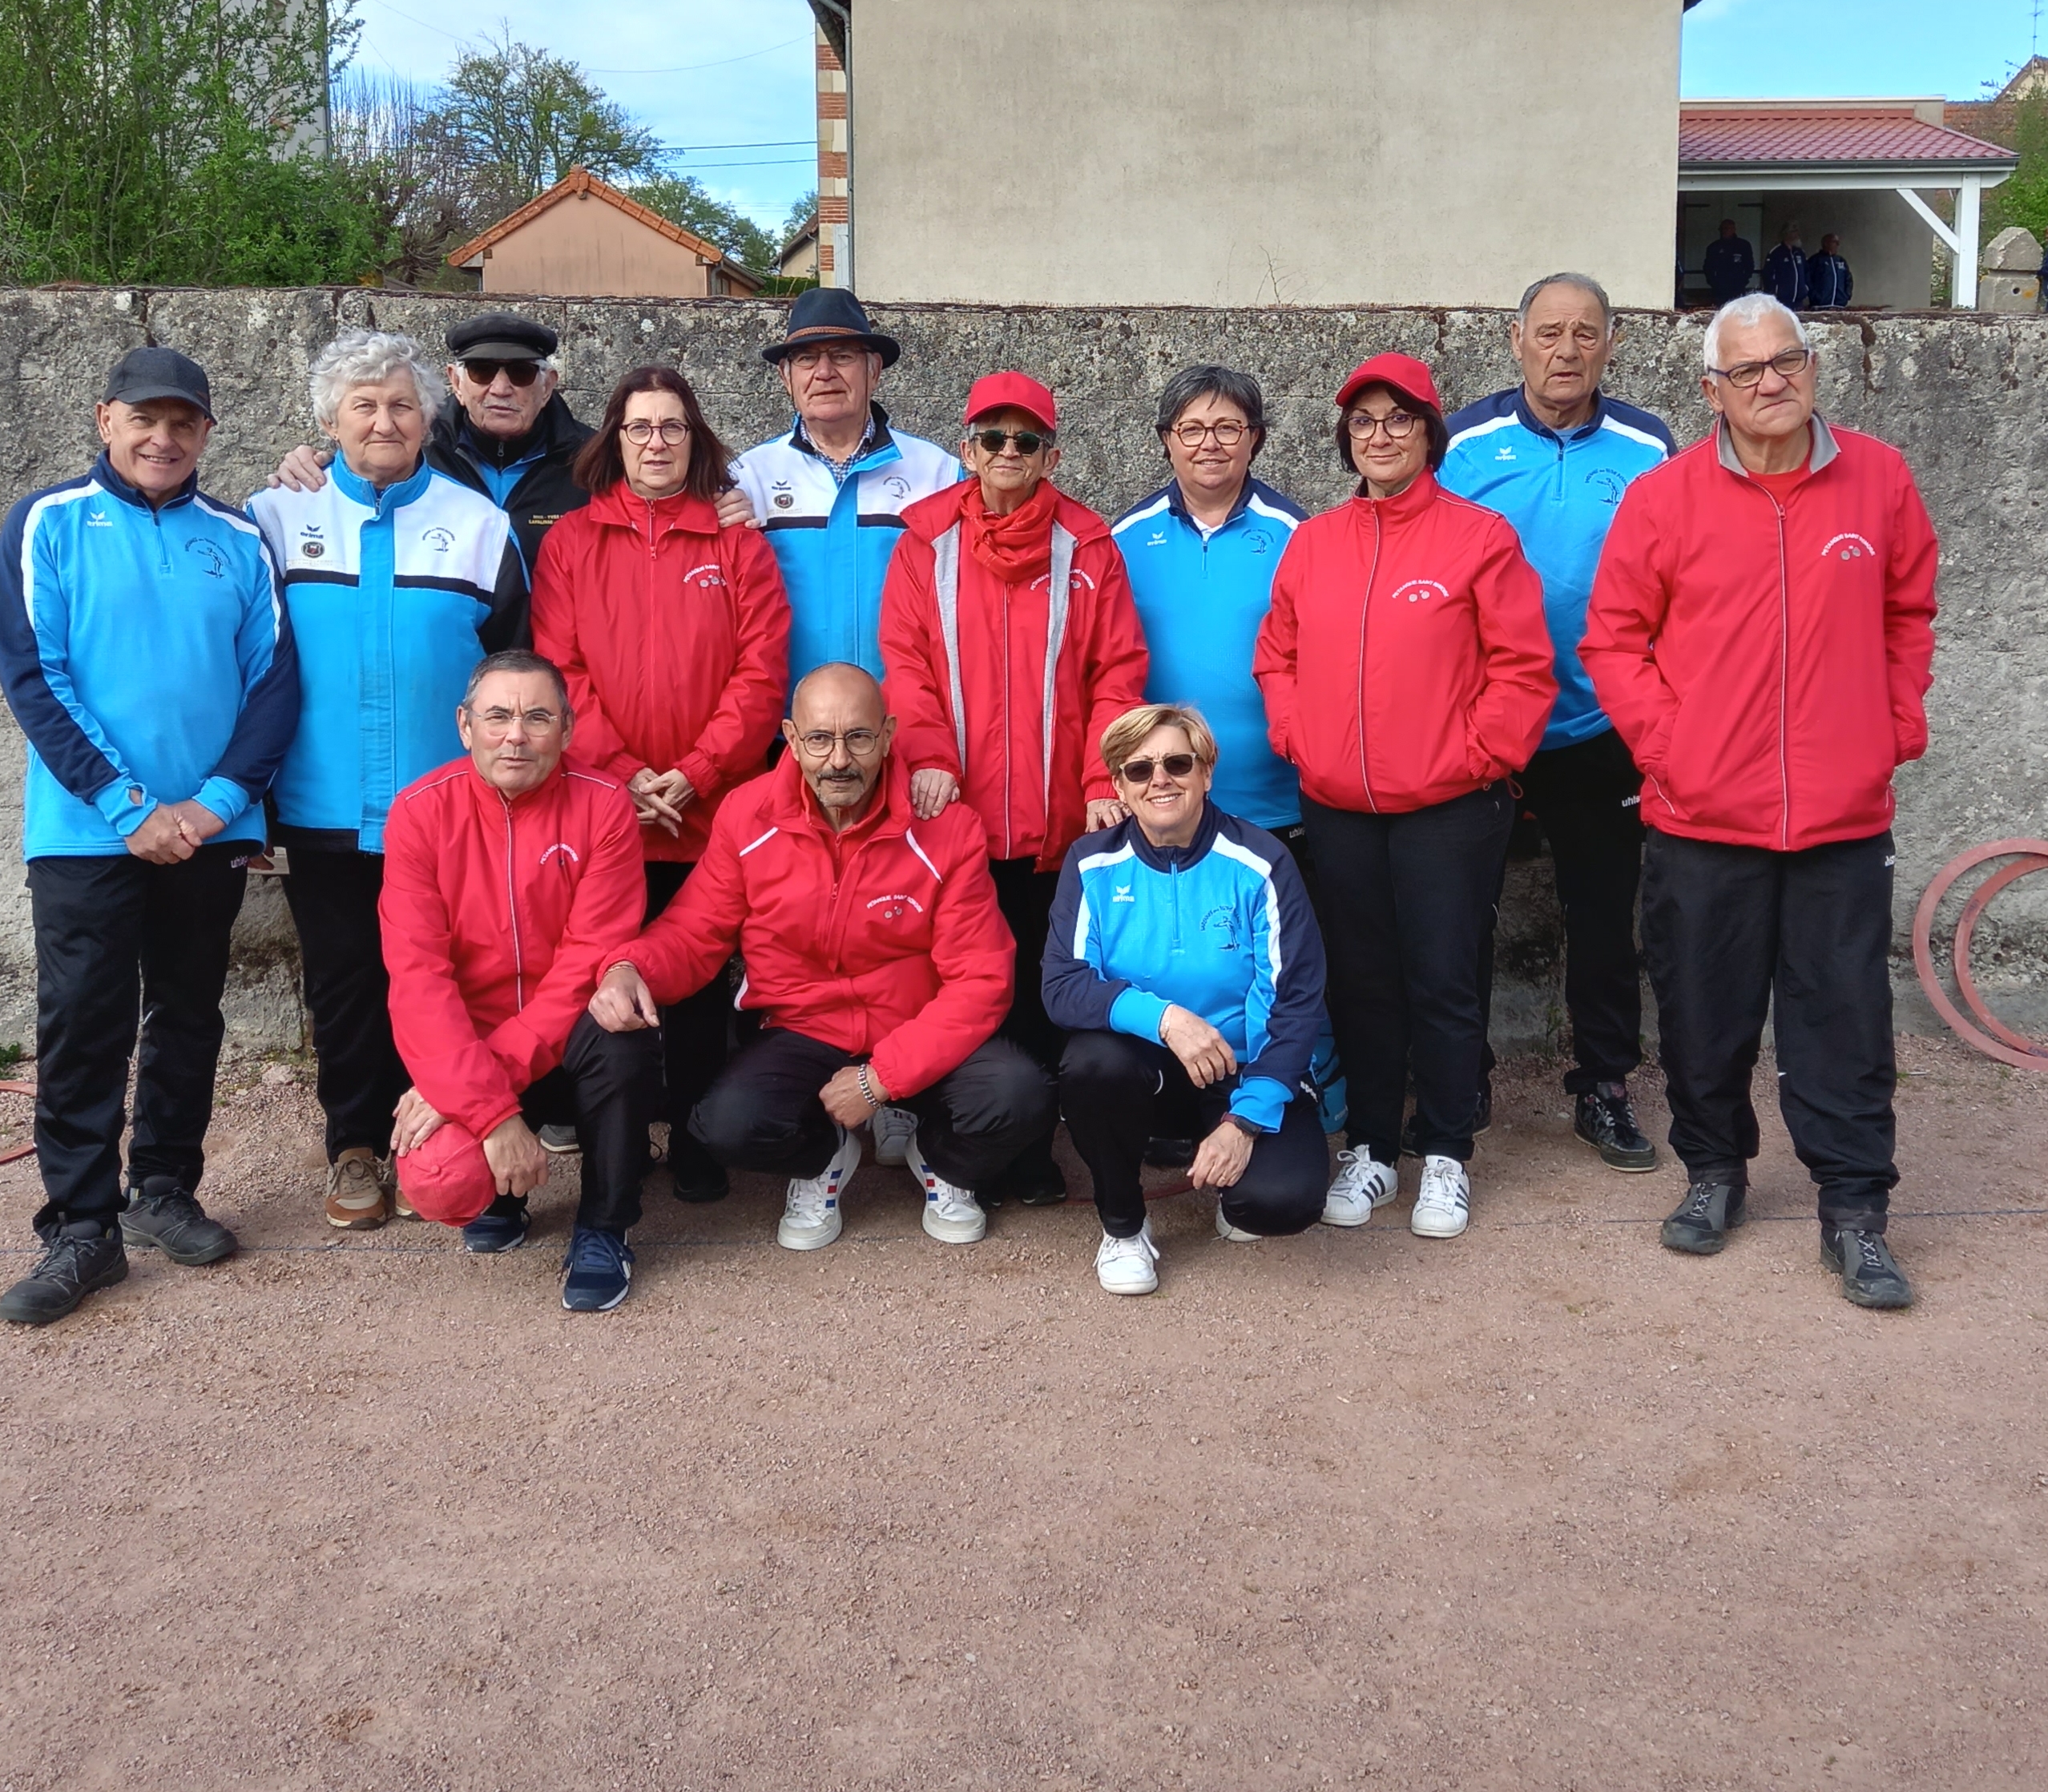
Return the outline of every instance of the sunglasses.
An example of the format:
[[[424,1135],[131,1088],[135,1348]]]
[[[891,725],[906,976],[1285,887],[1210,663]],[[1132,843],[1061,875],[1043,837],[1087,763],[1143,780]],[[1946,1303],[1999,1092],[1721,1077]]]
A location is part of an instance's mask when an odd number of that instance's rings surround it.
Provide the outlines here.
[[[1014,444],[1018,453],[1027,457],[1036,454],[1052,442],[1052,437],[1030,431],[1006,432],[994,428],[975,433],[971,438],[986,453],[992,455],[1002,453],[1008,445]]]
[[[1197,761],[1193,753],[1182,752],[1167,755],[1157,761],[1149,758],[1141,758],[1127,762],[1119,768],[1119,775],[1126,782],[1137,785],[1148,784],[1151,780],[1155,767],[1163,768],[1170,778],[1177,780],[1189,777],[1195,769]]]
[[[461,364],[468,377],[480,386],[490,386],[502,372],[514,386],[522,389],[534,384],[542,370],[539,362],[534,360],[514,360],[465,359]]]

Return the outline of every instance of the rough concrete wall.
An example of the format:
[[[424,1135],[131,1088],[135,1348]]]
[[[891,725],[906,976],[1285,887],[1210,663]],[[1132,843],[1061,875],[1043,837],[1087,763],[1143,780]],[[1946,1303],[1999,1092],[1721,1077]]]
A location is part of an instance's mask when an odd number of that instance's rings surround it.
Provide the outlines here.
[[[1901,942],[1920,889],[1955,852],[2002,836],[2048,834],[2048,433],[2040,416],[2048,320],[1943,314],[1821,324],[1822,403],[1827,415],[1897,443],[1910,458],[1942,537],[1942,602],[1929,755],[1900,775],[1898,912]],[[1224,360],[1253,371],[1267,390],[1272,429],[1260,473],[1311,507],[1336,502],[1347,489],[1329,440],[1332,394],[1342,374],[1372,352],[1399,348],[1431,363],[1452,407],[1513,381],[1502,313],[1472,311],[1133,308],[1088,311],[883,306],[876,316],[905,346],[883,394],[904,429],[950,441],[970,378],[994,367],[1021,366],[1051,381],[1062,403],[1065,487],[1111,513],[1160,483],[1164,466],[1150,427],[1157,393],[1170,371],[1195,360]],[[95,452],[89,405],[107,365],[129,345],[154,340],[191,352],[210,369],[221,421],[203,473],[210,490],[239,501],[288,446],[312,438],[304,381],[309,358],[338,327],[370,323],[437,342],[446,324],[483,301],[326,291],[0,292],[0,501],[79,472]],[[736,447],[788,426],[784,402],[757,348],[780,334],[781,307],[767,301],[536,300],[526,308],[562,331],[565,393],[579,414],[595,415],[611,380],[642,360],[673,361],[692,380],[716,429]],[[1538,1037],[1559,1020],[1557,918],[1543,865],[1515,867],[1504,920],[1498,1030],[1506,1041]],[[1663,413],[1687,440],[1707,426],[1697,381],[1703,318],[1631,313],[1609,387]],[[244,913],[232,1015],[236,1044],[253,1049],[300,1043],[283,904],[266,889]],[[2028,1013],[2048,955],[2048,900],[2022,886],[2002,900],[1981,940],[1979,971],[2016,1017]],[[0,1041],[30,1036],[34,987],[26,894],[12,875],[0,879]],[[19,740],[0,724],[0,853],[14,863],[18,840]],[[1901,1012],[1908,1025],[1932,1024],[1913,997]]]

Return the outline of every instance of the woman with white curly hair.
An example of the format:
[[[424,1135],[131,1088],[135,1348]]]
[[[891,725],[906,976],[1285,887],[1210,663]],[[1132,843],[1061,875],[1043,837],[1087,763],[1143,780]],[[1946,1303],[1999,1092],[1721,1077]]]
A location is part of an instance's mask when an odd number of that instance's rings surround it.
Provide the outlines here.
[[[340,1229],[365,1230],[383,1225],[396,1202],[389,1162],[393,1107],[410,1082],[393,1042],[377,912],[385,815],[397,792],[462,750],[454,719],[470,670],[482,655],[527,640],[527,575],[506,515],[487,498],[426,466],[422,453],[432,416],[445,394],[441,376],[414,341],[403,336],[358,328],[342,332],[313,361],[309,384],[316,421],[339,449],[328,480],[318,490],[263,489],[248,504],[279,566],[302,664],[299,730],[272,788],[273,841],[288,849],[287,895],[300,941],[326,1131],[328,1222]]]

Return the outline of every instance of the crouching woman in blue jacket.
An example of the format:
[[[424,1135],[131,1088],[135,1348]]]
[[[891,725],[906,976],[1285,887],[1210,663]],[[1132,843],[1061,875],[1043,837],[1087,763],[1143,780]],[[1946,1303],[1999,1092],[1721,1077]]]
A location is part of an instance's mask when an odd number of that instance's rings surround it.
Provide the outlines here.
[[[1077,841],[1065,857],[1042,963],[1047,1014],[1070,1035],[1061,1065],[1060,1103],[1074,1145],[1091,1171],[1104,1233],[1095,1262],[1100,1286],[1111,1293],[1140,1295],[1157,1288],[1156,1258],[1139,1178],[1147,1141],[1156,1135],[1199,1139],[1190,1180],[1218,1194],[1217,1231],[1230,1241],[1299,1233],[1322,1216],[1328,1158],[1308,1065],[1321,1024],[1325,958],[1304,886],[1290,853],[1272,834],[1216,808],[1207,800],[1218,752],[1201,715],[1187,707],[1151,703],[1129,711],[1106,730],[1099,746],[1127,819]]]

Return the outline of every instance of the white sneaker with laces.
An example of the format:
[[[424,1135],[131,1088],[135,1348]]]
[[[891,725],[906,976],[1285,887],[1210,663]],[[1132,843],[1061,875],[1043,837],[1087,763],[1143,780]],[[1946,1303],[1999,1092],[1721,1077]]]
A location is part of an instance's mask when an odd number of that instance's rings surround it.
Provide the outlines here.
[[[876,1163],[881,1165],[901,1165],[906,1162],[906,1148],[917,1128],[917,1117],[911,1111],[900,1107],[885,1105],[875,1113],[869,1122]]]
[[[842,1223],[839,1198],[860,1162],[861,1146],[858,1134],[841,1128],[839,1148],[823,1172],[815,1178],[789,1179],[784,1213],[778,1226],[777,1241],[782,1246],[797,1251],[827,1246],[840,1236]]]
[[[1393,1202],[1398,1191],[1397,1167],[1375,1162],[1363,1148],[1343,1150],[1338,1154],[1339,1170],[1327,1194],[1320,1222],[1332,1226],[1354,1227],[1365,1226],[1375,1209]]]
[[[1259,1242],[1261,1235],[1251,1233],[1237,1227],[1228,1220],[1220,1202],[1215,1212],[1215,1225],[1219,1238],[1228,1242]]]
[[[1465,1231],[1469,1222],[1469,1185],[1465,1167],[1454,1158],[1433,1154],[1425,1158],[1419,1193],[1411,1217],[1411,1231],[1417,1236],[1437,1238],[1453,1238]]]
[[[949,1182],[933,1170],[918,1147],[914,1122],[905,1144],[905,1162],[921,1183],[925,1196],[921,1226],[927,1234],[941,1242],[956,1244],[978,1242],[986,1234],[986,1217],[972,1191]]]
[[[1095,1264],[1099,1283],[1104,1291],[1118,1295],[1141,1295],[1155,1291],[1159,1285],[1155,1264],[1159,1254],[1152,1240],[1148,1218],[1138,1234],[1122,1239],[1104,1234],[1098,1250]]]

